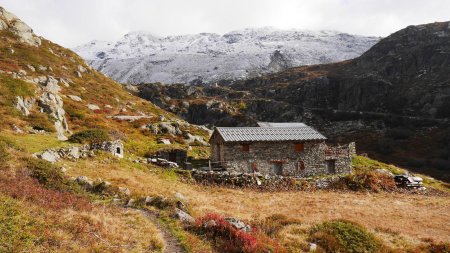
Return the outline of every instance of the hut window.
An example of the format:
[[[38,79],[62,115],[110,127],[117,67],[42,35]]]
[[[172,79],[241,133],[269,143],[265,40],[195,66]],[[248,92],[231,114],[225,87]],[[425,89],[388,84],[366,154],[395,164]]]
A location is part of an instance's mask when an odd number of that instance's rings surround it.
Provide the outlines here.
[[[298,152],[302,152],[304,151],[304,147],[303,143],[295,143],[295,151]]]
[[[249,144],[242,144],[242,151],[247,152],[249,152],[250,146]]]
[[[120,147],[117,147],[116,150],[116,154],[121,154],[121,150]]]

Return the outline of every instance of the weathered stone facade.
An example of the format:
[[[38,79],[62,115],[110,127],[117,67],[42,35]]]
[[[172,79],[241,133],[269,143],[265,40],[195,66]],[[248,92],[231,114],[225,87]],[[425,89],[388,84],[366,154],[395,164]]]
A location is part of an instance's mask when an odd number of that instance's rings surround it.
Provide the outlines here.
[[[348,145],[332,147],[327,145],[324,141],[314,141],[294,142],[290,141],[270,142],[253,142],[249,143],[229,142],[224,142],[219,135],[213,135],[211,142],[211,161],[213,165],[219,165],[231,172],[247,173],[258,172],[262,174],[300,177],[304,177],[325,174],[340,174],[351,173],[351,161],[352,157],[355,153],[355,146],[353,142]],[[300,144],[302,148],[295,148]]]

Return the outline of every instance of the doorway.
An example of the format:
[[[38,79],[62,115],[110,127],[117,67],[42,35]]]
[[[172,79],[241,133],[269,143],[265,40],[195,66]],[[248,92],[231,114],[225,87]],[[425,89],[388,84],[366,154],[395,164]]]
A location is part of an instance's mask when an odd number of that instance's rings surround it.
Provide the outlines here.
[[[272,162],[272,171],[273,171],[275,175],[282,175],[283,173],[283,163],[281,162]]]
[[[326,162],[326,166],[328,173],[332,174],[336,173],[335,162],[337,161],[333,160],[327,160]]]
[[[170,152],[169,155],[169,161],[173,162],[177,162],[177,153],[175,152]]]

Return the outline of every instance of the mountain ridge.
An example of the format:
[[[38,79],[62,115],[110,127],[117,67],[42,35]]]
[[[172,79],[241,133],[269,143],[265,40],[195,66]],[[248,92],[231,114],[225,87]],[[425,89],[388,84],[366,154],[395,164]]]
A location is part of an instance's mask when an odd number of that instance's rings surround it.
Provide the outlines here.
[[[93,67],[110,76],[117,81],[127,83],[155,82],[172,83],[210,83],[254,77],[264,73],[276,72],[291,67],[309,64],[325,63],[339,61],[357,57],[380,39],[375,37],[367,37],[347,34],[336,31],[283,30],[267,27],[261,28],[250,28],[234,31],[221,35],[213,33],[205,33],[160,37],[152,34],[141,32],[130,32],[115,42],[93,41],[73,49],[87,60]]]

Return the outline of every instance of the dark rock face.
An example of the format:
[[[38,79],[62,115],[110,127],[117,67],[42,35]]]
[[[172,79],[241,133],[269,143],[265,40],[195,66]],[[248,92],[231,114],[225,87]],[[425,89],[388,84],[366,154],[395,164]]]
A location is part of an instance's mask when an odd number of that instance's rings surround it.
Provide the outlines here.
[[[302,121],[314,126],[324,132],[333,142],[356,141],[358,150],[379,159],[415,169],[449,181],[450,166],[450,22],[443,22],[407,27],[382,40],[361,56],[355,59],[338,63],[299,67],[260,77],[236,82],[226,87],[196,87],[198,92],[187,95],[187,86],[163,86],[163,92],[151,96],[150,100],[156,104],[163,96],[169,96],[170,103],[165,102],[161,104],[166,110],[177,101],[179,106],[172,106],[172,111],[194,123],[222,126],[231,126],[254,125],[256,121]],[[186,107],[181,106],[183,100]]]

